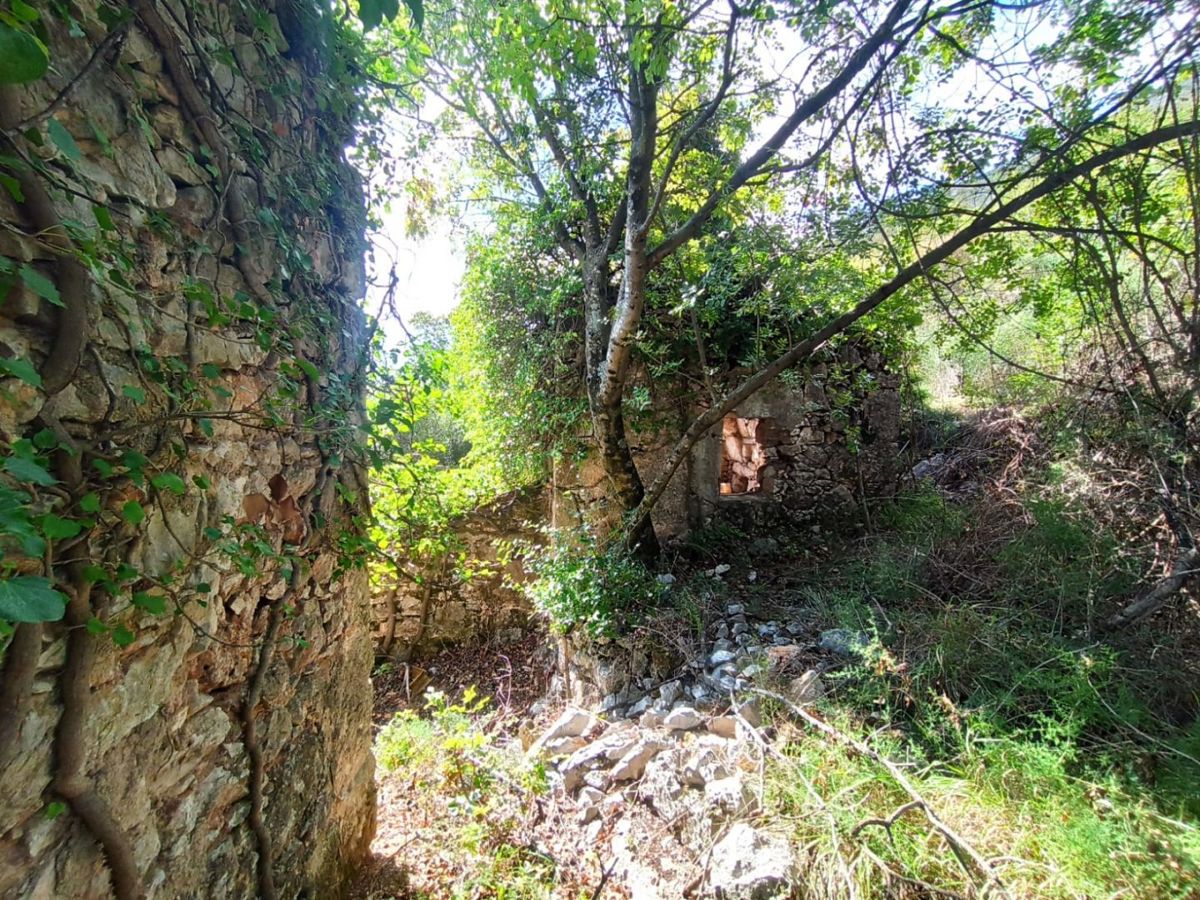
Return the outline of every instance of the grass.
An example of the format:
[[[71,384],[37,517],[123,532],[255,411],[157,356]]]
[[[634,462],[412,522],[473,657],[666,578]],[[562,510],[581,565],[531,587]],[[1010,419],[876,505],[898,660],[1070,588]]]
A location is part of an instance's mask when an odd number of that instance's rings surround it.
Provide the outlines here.
[[[927,490],[907,497],[881,513],[882,530],[824,568],[806,590],[823,623],[866,631],[875,637],[866,658],[824,676],[830,690],[819,706],[820,716],[898,764],[936,813],[994,866],[998,878],[1014,897],[1200,898],[1200,724],[1174,725],[1167,721],[1159,684],[1171,674],[1088,636],[1098,608],[1130,587],[1134,574],[1114,551],[1116,542],[1079,508],[1037,484],[1024,486],[1017,500],[986,497],[960,507]],[[796,845],[807,862],[806,896],[973,896],[980,887],[918,808],[909,810],[888,827],[863,821],[888,818],[912,799],[878,761],[854,752],[776,708],[774,717],[784,736],[783,757],[770,764],[768,801],[772,812],[791,821]]]
[[[423,853],[415,848],[405,861],[404,888],[374,895],[400,898],[497,898],[501,900],[537,900],[560,896],[560,876],[553,861],[533,848],[528,816],[535,799],[548,790],[543,764],[528,762],[520,750],[497,745],[487,728],[486,701],[477,697],[472,688],[457,703],[431,691],[423,715],[408,709],[397,714],[378,736],[375,751],[378,764],[387,777],[405,783],[408,799],[406,829],[423,836]],[[437,822],[433,831],[421,826]]]

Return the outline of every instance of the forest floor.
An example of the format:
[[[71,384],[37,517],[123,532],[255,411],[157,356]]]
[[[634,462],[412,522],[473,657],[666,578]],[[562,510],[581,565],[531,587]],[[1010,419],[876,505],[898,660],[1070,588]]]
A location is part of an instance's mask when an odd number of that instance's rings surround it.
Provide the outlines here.
[[[354,894],[360,898],[794,896],[1200,898],[1200,694],[1200,608],[1186,596],[1143,626],[1112,633],[1101,626],[1137,585],[1139,561],[1120,554],[1121,507],[1099,513],[1079,488],[1095,489],[1103,474],[1047,446],[1029,421],[995,410],[949,428],[915,469],[919,482],[897,501],[869,510],[870,528],[861,536],[836,538],[808,530],[763,541],[720,529],[695,536],[674,560],[674,604],[647,620],[646,635],[693,634],[702,659],[716,634],[750,630],[794,651],[751,646],[763,663],[739,670],[739,695],[753,699],[754,722],[709,707],[683,730],[656,719],[579,718],[579,733],[558,735],[559,756],[525,752],[555,721],[563,705],[543,696],[552,675],[553,655],[536,633],[512,645],[457,648],[422,662],[422,670],[383,669],[376,684],[380,807],[374,858]],[[786,876],[730,864],[730,854],[768,859],[782,841],[791,849]],[[850,653],[827,645],[828,633],[852,636]],[[651,755],[628,779],[619,771],[640,753]],[[427,676],[433,693],[410,698]]]

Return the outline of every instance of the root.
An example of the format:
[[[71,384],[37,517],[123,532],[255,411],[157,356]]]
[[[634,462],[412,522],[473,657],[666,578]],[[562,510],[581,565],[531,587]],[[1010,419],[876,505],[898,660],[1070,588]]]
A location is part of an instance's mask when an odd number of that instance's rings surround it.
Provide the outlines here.
[[[86,537],[77,549],[76,560],[66,567],[72,587],[64,619],[66,627],[66,659],[60,678],[62,712],[56,729],[53,749],[55,770],[52,786],[100,844],[110,870],[114,895],[120,900],[139,900],[145,895],[131,843],[87,774],[86,724],[91,693],[91,675],[96,652],[95,638],[86,628],[93,615],[91,600],[92,584],[86,577],[87,563],[91,556],[89,543]],[[60,423],[44,415],[42,420],[59,435],[60,449],[56,456],[56,474],[74,496],[83,489],[82,454]]]
[[[88,269],[78,260],[74,247],[55,210],[51,199],[42,182],[33,170],[12,168],[12,173],[19,183],[24,199],[22,204],[35,231],[57,254],[56,279],[63,305],[59,312],[56,335],[49,355],[41,367],[42,391],[48,399],[60,392],[74,379],[88,342],[88,319],[87,296],[90,280]],[[8,132],[19,123],[19,106],[16,90],[10,85],[0,85],[0,131]]]
[[[249,785],[250,810],[248,820],[258,845],[257,873],[258,893],[265,900],[274,900],[277,896],[272,869],[272,840],[263,816],[265,764],[255,721],[255,709],[261,701],[266,678],[272,659],[288,601],[299,591],[305,579],[301,574],[301,562],[296,558],[288,592],[271,607],[267,626],[241,712],[243,731],[243,744],[250,762]]]
[[[62,712],[55,734],[54,750],[55,762],[54,790],[63,798],[100,844],[111,872],[113,891],[118,900],[138,900],[144,893],[131,843],[113,816],[106,802],[99,796],[86,772],[85,728],[91,691],[91,673],[96,650],[95,640],[85,627],[93,614],[90,600],[91,586],[83,577],[82,564],[72,564],[75,586],[64,618],[67,626],[66,659],[61,678]]]
[[[232,181],[245,166],[232,155],[216,123],[216,117],[200,90],[182,51],[178,35],[160,14],[154,0],[135,0],[134,10],[163,55],[165,67],[178,91],[184,111],[206,146],[212,150],[222,183],[229,186],[224,196],[229,208],[228,220],[237,243],[237,263],[248,289],[260,303],[269,308],[274,308],[274,299],[264,285],[259,283],[249,264],[247,254],[251,249],[251,235],[245,223],[255,220],[246,206],[245,196]]]
[[[6,652],[3,674],[3,681],[0,685],[0,721],[6,724],[0,735],[0,762],[5,759],[16,742],[28,703],[41,649],[42,637],[42,627],[40,623],[22,623],[17,625]]]

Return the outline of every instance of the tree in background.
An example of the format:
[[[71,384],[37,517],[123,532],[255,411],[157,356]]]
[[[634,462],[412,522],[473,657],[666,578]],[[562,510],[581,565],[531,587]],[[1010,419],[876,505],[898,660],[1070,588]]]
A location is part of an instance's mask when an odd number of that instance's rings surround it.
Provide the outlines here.
[[[745,210],[770,192],[804,213],[793,231],[815,260],[869,236],[875,246],[859,267],[867,284],[814,311],[804,335],[742,386],[713,402],[673,452],[664,478],[669,478],[691,445],[729,409],[974,240],[1006,226],[1012,216],[1080,176],[1195,130],[1195,121],[1141,132],[1114,127],[1114,116],[1153,86],[1168,83],[1194,52],[1194,24],[1168,0],[1128,10],[1125,4],[1054,2],[1014,5],[989,2],[795,3],[595,2],[429,4],[425,40],[404,42],[409,70],[420,73],[423,89],[445,107],[444,125],[460,128],[479,178],[464,189],[497,210],[499,222],[528,221],[528,230],[553,238],[556,263],[578,280],[579,306],[550,330],[571,328],[583,347],[576,376],[586,389],[591,426],[616,504],[634,516],[633,541],[654,549],[647,511],[666,486],[662,478],[647,492],[634,466],[624,430],[632,356],[654,278],[682,249],[741,225]],[[881,227],[884,218],[919,217],[922,226],[902,235]],[[957,97],[955,79],[975,84],[971,94]]]

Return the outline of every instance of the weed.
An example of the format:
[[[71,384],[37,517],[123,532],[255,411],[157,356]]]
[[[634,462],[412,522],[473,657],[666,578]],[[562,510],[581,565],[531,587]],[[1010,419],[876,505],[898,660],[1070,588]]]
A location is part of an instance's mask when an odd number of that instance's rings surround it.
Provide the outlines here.
[[[926,488],[879,511],[882,532],[854,546],[853,558],[833,561],[804,592],[820,621],[874,635],[863,657],[824,675],[832,693],[823,703],[822,716],[898,764],[946,823],[990,859],[1012,895],[1024,897],[1107,896],[1190,897],[1200,876],[1200,805],[1194,787],[1200,775],[1200,723],[1174,730],[1147,702],[1155,691],[1144,689],[1120,651],[1084,638],[1096,604],[1127,589],[1137,571],[1117,554],[1117,540],[1059,488],[1062,468],[1050,471],[1051,484],[1026,484],[1018,499],[984,497],[959,507]],[[807,861],[806,896],[931,896],[943,891],[971,895],[978,888],[918,808],[888,820],[911,799],[879,764],[785,720],[786,711],[773,712],[786,741],[782,756],[769,766],[768,808],[791,822],[796,844]],[[892,629],[875,604],[887,606]]]
[[[456,703],[439,692],[429,692],[422,715],[408,709],[397,714],[377,737],[376,758],[383,771],[408,782],[417,789],[414,802],[420,809],[421,820],[435,818],[441,823],[436,850],[437,871],[425,873],[437,889],[436,896],[546,899],[554,896],[557,873],[553,861],[532,849],[525,812],[549,789],[544,764],[528,762],[519,750],[497,746],[486,726],[487,700],[470,687]]]

